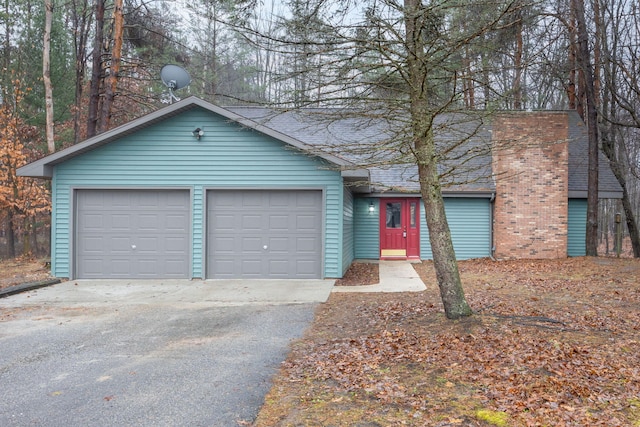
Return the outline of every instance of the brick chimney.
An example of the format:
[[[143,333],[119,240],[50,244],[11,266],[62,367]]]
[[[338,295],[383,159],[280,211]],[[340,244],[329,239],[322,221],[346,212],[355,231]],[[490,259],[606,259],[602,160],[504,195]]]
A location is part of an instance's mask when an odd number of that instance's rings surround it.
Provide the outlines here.
[[[496,115],[492,126],[493,162],[493,171],[496,184],[496,195],[494,209],[494,256],[498,259],[544,259],[563,258],[567,256],[568,211],[568,114],[564,112],[509,112]]]

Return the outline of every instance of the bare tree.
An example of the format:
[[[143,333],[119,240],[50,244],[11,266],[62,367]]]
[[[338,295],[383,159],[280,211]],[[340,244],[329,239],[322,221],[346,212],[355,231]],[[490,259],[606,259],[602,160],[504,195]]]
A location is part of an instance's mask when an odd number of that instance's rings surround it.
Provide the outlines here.
[[[357,154],[368,167],[386,167],[393,164],[416,166],[437,277],[446,316],[452,320],[473,314],[464,295],[445,211],[442,192],[446,161],[467,155],[461,147],[469,136],[461,136],[445,144],[437,144],[434,134],[447,126],[457,126],[436,119],[447,113],[485,114],[477,111],[469,112],[470,98],[482,80],[482,71],[467,69],[464,84],[459,84],[459,70],[464,68],[464,52],[482,52],[480,45],[492,31],[512,25],[513,13],[521,2],[480,2],[474,6],[482,12],[479,19],[462,21],[467,14],[467,5],[454,1],[423,2],[419,0],[405,0],[403,4],[388,0],[371,0],[363,4],[361,9],[349,9],[351,3],[330,4],[315,0],[304,6],[304,38],[262,34],[258,36],[280,55],[305,56],[295,66],[289,80],[290,98],[281,100],[276,104],[289,109],[303,106],[335,107],[330,116],[338,118],[357,117],[362,123],[382,121],[387,124],[384,139],[373,144],[340,144],[333,148]]]
[[[598,158],[599,154],[598,123],[598,116],[596,106],[596,100],[592,66],[589,51],[589,38],[586,25],[584,4],[583,0],[572,0],[572,9],[575,15],[577,26],[577,38],[576,61],[584,77],[587,108],[587,121],[589,142],[588,155],[589,160],[588,171],[587,229],[586,234],[586,255],[591,256],[597,256],[598,236],[598,222],[597,218],[598,208]]]
[[[50,61],[51,45],[51,31],[53,16],[53,0],[45,0],[45,22],[43,42],[43,80],[45,91],[46,128],[46,133],[47,145],[49,153],[55,152],[54,132],[53,101],[53,93],[51,79],[51,65]]]
[[[74,138],[73,143],[79,142],[81,135],[81,121],[84,86],[88,55],[87,50],[87,43],[90,31],[89,31],[92,21],[92,15],[89,0],[72,0],[70,12],[70,21],[72,26],[73,36],[74,56],[75,86],[73,116],[73,136]]]
[[[630,4],[626,0],[603,2],[597,21],[602,27],[596,40],[602,53],[603,84],[602,89],[602,105],[603,121],[601,134],[603,151],[609,160],[611,168],[623,191],[623,195],[621,203],[633,251],[634,257],[640,258],[640,230],[637,223],[638,209],[634,207],[633,198],[640,191],[638,184],[639,178],[634,172],[632,165],[637,163],[637,157],[635,153],[638,140],[634,137],[640,127],[640,118],[637,113],[640,102],[640,85],[636,75],[636,70],[640,69],[640,50],[635,40],[640,23],[635,4]]]
[[[430,234],[430,240],[440,292],[447,317],[452,319],[469,316],[472,312],[466,301],[461,283],[450,232],[446,217],[439,174],[436,147],[433,131],[433,113],[429,107],[430,102],[429,73],[424,31],[428,29],[428,21],[430,17],[420,0],[405,0],[404,18],[405,22],[407,51],[406,76],[409,86],[410,99],[411,133],[413,137],[413,147],[418,167],[420,184],[426,219]]]
[[[102,106],[99,123],[99,127],[102,132],[109,128],[114,100],[116,92],[120,69],[121,69],[121,61],[123,45],[124,29],[124,13],[123,0],[115,0],[113,12],[113,28],[111,40],[112,42],[110,54],[109,73],[105,82],[104,99]]]
[[[98,126],[101,88],[103,80],[103,43],[105,15],[105,0],[97,0],[94,7],[95,21],[95,28],[93,44],[92,59],[92,68],[90,84],[89,101],[86,137],[90,138],[94,136],[98,133]]]

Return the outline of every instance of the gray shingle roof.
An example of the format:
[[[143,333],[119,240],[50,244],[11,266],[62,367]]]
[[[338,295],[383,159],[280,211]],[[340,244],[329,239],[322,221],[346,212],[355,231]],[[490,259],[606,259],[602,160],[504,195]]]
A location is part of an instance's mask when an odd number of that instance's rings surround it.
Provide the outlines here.
[[[569,197],[582,198],[587,198],[588,180],[588,129],[576,111],[569,111],[569,136],[571,140],[569,146]],[[622,198],[622,190],[618,182],[610,168],[608,160],[604,154],[600,151],[599,156],[599,171],[598,176],[599,198]]]
[[[277,111],[259,107],[230,107],[233,112],[353,163],[370,168],[372,189],[377,192],[392,191],[417,193],[420,189],[413,154],[399,151],[409,136],[403,133],[405,128],[400,120],[394,121],[383,117],[373,118],[362,118],[339,109],[316,109]],[[491,121],[472,112],[472,115],[452,114],[439,116],[433,126],[441,152],[447,151],[441,161],[440,173],[443,177],[445,193],[493,193],[495,189],[491,166]],[[588,168],[586,127],[575,111],[569,111],[569,197],[586,198]],[[599,180],[600,197],[621,198],[621,189],[609,167],[606,159],[601,152]]]
[[[368,167],[371,173],[371,183],[375,192],[393,191],[418,193],[420,189],[415,158],[410,151],[404,152],[410,144],[403,144],[409,137],[402,122],[381,118],[359,117],[339,109],[312,109],[285,111],[276,111],[260,107],[229,107],[233,112],[313,146],[358,165]],[[439,117],[433,126],[439,146],[448,148],[446,156],[442,158],[440,172],[443,176],[444,192],[469,192],[492,193],[496,189],[491,178],[490,129],[476,116],[450,115]]]

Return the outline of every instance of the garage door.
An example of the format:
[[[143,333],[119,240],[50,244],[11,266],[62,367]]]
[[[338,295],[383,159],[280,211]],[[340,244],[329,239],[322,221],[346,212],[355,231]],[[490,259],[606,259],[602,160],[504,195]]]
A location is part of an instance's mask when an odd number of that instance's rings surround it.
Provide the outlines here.
[[[248,190],[246,191],[209,191],[207,197],[207,276],[211,278],[321,278],[322,254],[322,191],[314,191]]]
[[[176,190],[151,191],[147,190],[78,190],[76,202],[76,277],[81,278],[189,278],[189,261],[190,197],[188,191]]]

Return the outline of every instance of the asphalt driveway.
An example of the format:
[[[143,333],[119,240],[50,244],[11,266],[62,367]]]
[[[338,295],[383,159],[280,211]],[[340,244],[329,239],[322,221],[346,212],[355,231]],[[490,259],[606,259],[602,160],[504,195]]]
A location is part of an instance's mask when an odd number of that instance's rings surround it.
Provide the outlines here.
[[[286,356],[291,341],[301,336],[312,320],[315,307],[329,296],[332,281],[305,281],[295,286],[296,281],[206,282],[179,281],[167,282],[107,282],[71,281],[49,287],[0,299],[0,426],[235,426],[254,419],[270,386],[271,379]]]

